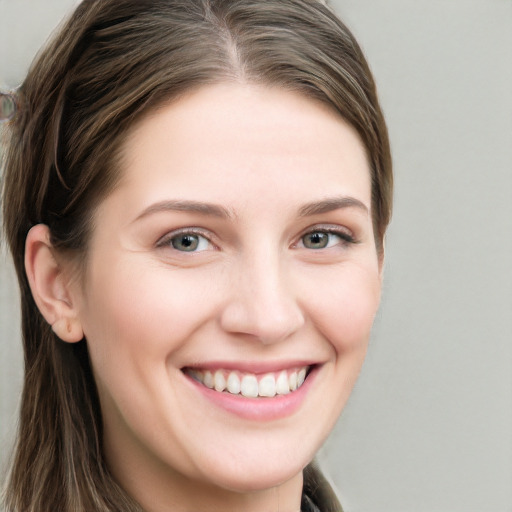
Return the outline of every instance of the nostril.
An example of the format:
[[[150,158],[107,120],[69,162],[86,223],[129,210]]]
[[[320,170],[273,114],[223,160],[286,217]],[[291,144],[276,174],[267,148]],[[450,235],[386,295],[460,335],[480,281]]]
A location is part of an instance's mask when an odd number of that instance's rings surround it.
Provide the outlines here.
[[[221,325],[224,330],[231,333],[250,335],[264,344],[268,344],[278,342],[286,339],[292,335],[304,325],[305,321],[304,316],[298,305],[291,301],[287,304],[273,304],[269,303],[263,304],[259,304],[255,301],[248,301],[246,302],[238,301],[230,304],[225,307],[221,317]]]
[[[266,243],[266,247],[258,246],[252,246],[250,251],[244,252],[247,256],[238,262],[239,266],[234,269],[234,280],[227,289],[228,297],[221,313],[221,322],[223,330],[232,333],[249,335],[263,343],[268,344],[285,340],[305,324],[305,317],[292,282],[289,280],[288,269],[283,267],[283,263],[279,255]]]

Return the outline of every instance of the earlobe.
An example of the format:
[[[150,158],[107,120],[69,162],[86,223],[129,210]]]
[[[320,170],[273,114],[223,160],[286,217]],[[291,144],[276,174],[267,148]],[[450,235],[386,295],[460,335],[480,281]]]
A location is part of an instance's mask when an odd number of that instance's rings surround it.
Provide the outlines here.
[[[55,252],[50,241],[49,229],[46,225],[38,224],[30,229],[26,239],[25,252],[25,269],[33,297],[40,311],[55,333],[61,340],[71,343],[80,341],[83,337],[83,330],[77,313],[76,306],[73,302],[67,279],[55,256]]]
[[[51,325],[52,329],[57,336],[62,340],[70,343],[80,341],[83,337],[83,332],[81,326],[79,322],[76,318],[72,319],[62,317],[57,320]]]

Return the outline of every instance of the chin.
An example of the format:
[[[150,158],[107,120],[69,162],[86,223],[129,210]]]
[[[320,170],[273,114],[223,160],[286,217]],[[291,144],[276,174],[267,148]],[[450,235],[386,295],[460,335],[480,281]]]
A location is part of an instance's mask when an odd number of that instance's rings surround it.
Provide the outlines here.
[[[242,445],[235,442],[229,447],[224,445],[224,449],[207,455],[204,451],[200,460],[196,460],[196,468],[191,470],[205,482],[209,482],[216,487],[238,493],[255,492],[277,487],[301,475],[303,468],[314,458],[316,445],[307,448],[303,443],[303,452],[298,452],[296,443],[285,447],[282,439],[279,447],[269,439],[262,443],[250,442],[250,436],[248,436],[247,442]],[[189,477],[195,478],[191,473]],[[265,433],[261,433],[262,438]]]
[[[263,491],[280,486],[301,475],[303,468],[307,463],[303,465],[299,464],[290,465],[286,467],[277,465],[273,466],[261,464],[257,468],[253,467],[247,468],[234,467],[232,471],[224,471],[216,470],[214,485],[229,491],[237,493],[247,493]]]

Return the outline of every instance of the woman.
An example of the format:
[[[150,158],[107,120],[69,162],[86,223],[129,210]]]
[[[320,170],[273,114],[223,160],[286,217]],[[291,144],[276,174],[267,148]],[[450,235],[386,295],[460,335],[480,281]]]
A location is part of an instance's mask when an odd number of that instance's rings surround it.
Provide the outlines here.
[[[353,36],[325,5],[315,0],[84,0],[35,63],[17,94],[18,113],[9,125],[10,138],[5,157],[4,222],[21,287],[26,372],[17,447],[6,495],[7,511],[137,511],[234,510],[255,511],[342,510],[332,490],[311,461],[341,412],[361,367],[380,294],[384,235],[391,211],[391,167],[387,133],[368,66]]]

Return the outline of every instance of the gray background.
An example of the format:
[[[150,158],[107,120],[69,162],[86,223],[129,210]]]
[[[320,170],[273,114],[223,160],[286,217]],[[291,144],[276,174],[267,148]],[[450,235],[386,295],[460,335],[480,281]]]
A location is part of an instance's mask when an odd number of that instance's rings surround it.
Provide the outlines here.
[[[390,130],[396,172],[396,198],[394,218],[387,240],[387,257],[383,301],[363,372],[339,424],[320,456],[338,490],[347,512],[512,512],[512,0],[339,0],[332,3],[360,40],[375,73]],[[14,86],[19,83],[33,55],[54,25],[77,0],[0,0],[0,85]],[[4,255],[0,268],[0,437],[1,463],[5,466],[14,425],[22,375],[16,289],[12,271]]]

